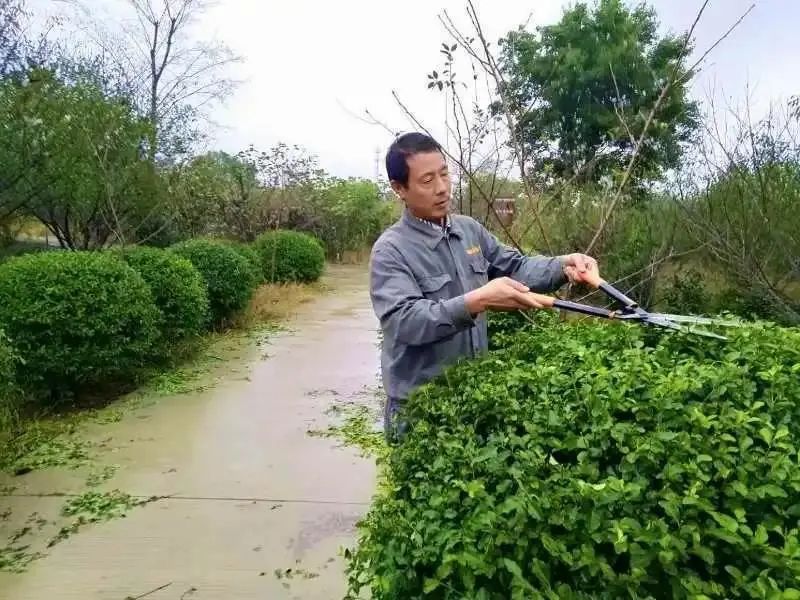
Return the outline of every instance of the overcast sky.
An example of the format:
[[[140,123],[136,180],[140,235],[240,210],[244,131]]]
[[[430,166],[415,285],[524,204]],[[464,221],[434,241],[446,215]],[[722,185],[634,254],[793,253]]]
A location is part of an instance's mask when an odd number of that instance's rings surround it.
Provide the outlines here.
[[[264,149],[280,141],[301,145],[318,156],[321,166],[335,175],[374,177],[376,151],[384,153],[391,138],[382,128],[359,121],[365,107],[395,130],[411,128],[391,98],[393,89],[438,134],[442,129],[441,96],[426,89],[426,74],[438,66],[440,45],[447,38],[437,16],[446,8],[458,23],[467,24],[463,0],[219,0],[197,26],[198,36],[218,38],[245,60],[235,68],[235,76],[244,81],[224,105],[214,109],[213,147],[235,152],[251,144]],[[741,104],[748,84],[757,112],[770,103],[800,93],[800,0],[711,0],[695,33],[698,56],[723,34],[752,3],[756,6],[743,23],[715,50],[692,85],[693,95],[702,99],[712,90]],[[495,40],[531,17],[531,26],[555,22],[568,2],[560,0],[474,0],[489,39]],[[686,31],[693,21],[702,0],[650,0],[665,31]],[[118,14],[124,0],[83,0],[97,14]],[[40,16],[57,4],[52,0],[31,0],[31,5]]]

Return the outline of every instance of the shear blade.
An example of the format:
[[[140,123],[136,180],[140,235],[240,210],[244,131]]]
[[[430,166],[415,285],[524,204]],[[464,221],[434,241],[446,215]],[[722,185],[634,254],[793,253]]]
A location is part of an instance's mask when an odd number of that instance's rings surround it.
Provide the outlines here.
[[[679,315],[659,313],[651,313],[651,316],[657,319],[662,319],[678,323],[685,323],[707,325],[715,325],[733,327],[741,327],[743,323],[735,321],[693,316],[685,315]]]
[[[646,322],[656,325],[669,328],[686,333],[708,337],[726,341],[729,339],[724,336],[702,329],[696,328],[689,326],[695,323],[690,321],[690,325],[674,322],[671,319],[665,318],[665,315],[652,315]]]

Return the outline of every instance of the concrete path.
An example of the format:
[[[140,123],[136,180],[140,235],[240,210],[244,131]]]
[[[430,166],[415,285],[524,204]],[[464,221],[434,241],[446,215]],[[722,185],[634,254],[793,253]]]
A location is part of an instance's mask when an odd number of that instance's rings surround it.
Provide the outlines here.
[[[342,598],[345,588],[341,548],[352,544],[354,525],[369,505],[375,482],[375,462],[332,439],[308,436],[308,429],[327,427],[326,409],[343,400],[380,405],[375,393],[379,360],[375,318],[370,309],[365,268],[331,267],[326,278],[334,289],[301,309],[286,333],[275,334],[261,347],[251,344],[235,367],[249,367],[203,393],[166,398],[128,415],[119,423],[92,426],[86,435],[107,449],[100,460],[120,466],[114,477],[97,490],[118,489],[138,497],[169,496],[131,509],[124,518],[91,524],[50,549],[23,574],[0,573],[0,598],[7,600],[164,600],[325,599]],[[0,514],[6,513],[5,533],[24,519],[45,519],[58,514],[65,498],[36,496],[53,493],[77,494],[86,490],[85,478],[63,469],[37,472],[15,478],[13,495],[0,498]]]

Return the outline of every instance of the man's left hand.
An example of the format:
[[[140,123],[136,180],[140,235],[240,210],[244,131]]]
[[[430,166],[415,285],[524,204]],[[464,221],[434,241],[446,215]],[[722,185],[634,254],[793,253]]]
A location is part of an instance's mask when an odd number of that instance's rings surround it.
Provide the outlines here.
[[[574,284],[581,283],[587,283],[591,285],[599,279],[599,269],[597,261],[593,258],[580,252],[561,256],[564,271],[570,282]]]

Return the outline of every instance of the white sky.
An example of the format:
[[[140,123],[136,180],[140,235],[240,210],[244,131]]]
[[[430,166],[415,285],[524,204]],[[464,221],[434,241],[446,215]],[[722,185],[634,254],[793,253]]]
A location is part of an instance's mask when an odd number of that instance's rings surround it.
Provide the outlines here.
[[[211,116],[218,125],[213,132],[213,146],[233,153],[251,144],[264,149],[280,141],[300,145],[319,157],[321,166],[335,175],[375,177],[376,149],[382,155],[391,139],[382,128],[364,123],[347,111],[363,116],[365,107],[395,130],[411,128],[395,104],[391,94],[394,89],[437,135],[442,131],[442,96],[426,90],[426,74],[439,65],[439,47],[447,38],[437,16],[445,8],[460,23],[466,25],[465,1],[457,0],[219,0],[198,26],[198,35],[220,39],[245,59],[234,74],[245,81],[223,105],[214,109]],[[756,111],[763,110],[769,102],[800,93],[800,0],[712,0],[695,32],[698,57],[755,2],[755,7],[745,21],[711,55],[702,74],[692,83],[695,97],[704,98],[711,89],[741,103],[748,83]],[[489,39],[493,41],[531,17],[533,25],[555,22],[568,2],[561,0],[474,0]],[[691,24],[702,0],[651,0],[664,30],[685,31]],[[116,13],[123,0],[84,0],[84,4],[102,14]],[[31,7],[41,16],[57,5],[56,0],[30,0]]]

